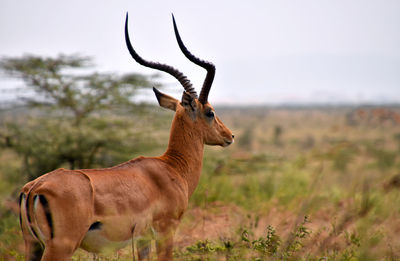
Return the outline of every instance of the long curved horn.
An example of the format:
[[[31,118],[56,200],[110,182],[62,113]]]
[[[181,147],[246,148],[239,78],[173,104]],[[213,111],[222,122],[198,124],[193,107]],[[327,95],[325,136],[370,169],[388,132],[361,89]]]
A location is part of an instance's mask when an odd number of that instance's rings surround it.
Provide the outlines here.
[[[179,34],[175,20],[175,19],[172,13],[172,15],[174,28],[176,38],[179,46],[181,50],[188,59],[194,63],[202,67],[207,70],[207,74],[203,84],[203,86],[200,93],[199,101],[203,104],[207,103],[208,95],[215,76],[215,67],[213,63],[206,61],[200,59],[190,53],[183,43]]]
[[[125,39],[127,47],[131,55],[135,61],[144,66],[147,67],[163,71],[171,75],[177,79],[181,84],[185,90],[187,92],[192,96],[197,99],[197,94],[189,79],[182,73],[176,69],[171,66],[164,64],[153,62],[147,61],[145,60],[137,54],[135,50],[134,50],[130,41],[128,30],[128,13],[126,14],[125,29]]]

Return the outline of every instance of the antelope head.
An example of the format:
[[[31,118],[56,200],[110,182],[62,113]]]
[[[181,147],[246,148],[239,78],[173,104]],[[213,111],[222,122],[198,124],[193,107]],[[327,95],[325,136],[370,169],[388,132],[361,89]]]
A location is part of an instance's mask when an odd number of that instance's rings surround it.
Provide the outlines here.
[[[171,110],[175,111],[175,115],[173,123],[180,122],[179,125],[192,131],[196,131],[196,135],[202,139],[203,144],[212,145],[228,146],[234,142],[234,136],[232,133],[217,116],[214,109],[208,101],[208,97],[213,81],[215,74],[215,66],[210,62],[202,60],[190,53],[183,43],[177,28],[174,16],[172,16],[175,35],[179,46],[184,55],[192,62],[207,70],[207,74],[205,79],[199,96],[188,78],[182,73],[176,69],[168,65],[155,62],[148,61],[139,56],[132,46],[129,36],[128,29],[128,15],[127,13],[125,24],[125,38],[128,49],[134,60],[143,66],[166,72],[176,78],[180,83],[184,89],[182,97],[180,101],[172,97],[161,92],[154,87],[153,90],[160,106]]]

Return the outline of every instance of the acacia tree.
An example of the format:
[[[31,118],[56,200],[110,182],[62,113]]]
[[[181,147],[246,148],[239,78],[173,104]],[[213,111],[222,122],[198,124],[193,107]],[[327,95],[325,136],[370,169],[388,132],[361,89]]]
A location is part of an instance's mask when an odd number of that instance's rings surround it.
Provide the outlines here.
[[[93,66],[90,58],[74,55],[60,55],[55,58],[29,55],[17,58],[4,58],[0,63],[0,69],[7,75],[21,79],[25,84],[25,94],[19,100],[32,112],[28,118],[7,120],[6,129],[7,146],[15,150],[22,157],[25,172],[30,180],[40,175],[66,164],[72,169],[77,168],[89,168],[100,161],[110,157],[104,156],[105,149],[114,150],[118,148],[124,150],[125,142],[131,133],[119,130],[129,129],[126,121],[117,117],[115,112],[130,109],[130,114],[139,111],[140,106],[133,102],[132,98],[140,89],[152,86],[148,77],[137,74],[116,75],[89,71]],[[100,165],[115,163],[111,160]]]

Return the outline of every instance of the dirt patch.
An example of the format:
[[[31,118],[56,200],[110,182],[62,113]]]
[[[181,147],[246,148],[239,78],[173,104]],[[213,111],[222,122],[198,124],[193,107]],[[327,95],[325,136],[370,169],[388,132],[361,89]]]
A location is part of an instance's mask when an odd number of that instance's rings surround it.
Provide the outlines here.
[[[241,227],[250,228],[255,238],[266,235],[266,228],[270,225],[275,229],[276,233],[280,237],[282,246],[289,245],[297,228],[304,220],[304,216],[285,210],[279,209],[275,207],[258,213],[253,213],[234,205],[226,205],[217,202],[209,205],[206,209],[196,207],[187,211],[179,227],[175,237],[175,241],[176,247],[181,249],[193,244],[200,240],[205,240],[216,241],[226,239],[238,238],[238,234]],[[358,214],[350,211],[350,206],[341,208],[339,211],[334,205],[320,210],[312,214],[305,226],[311,233],[301,241],[303,248],[307,253],[319,255],[328,251],[341,251],[357,245],[357,221],[359,218]],[[397,248],[400,244],[398,234],[400,230],[400,219],[393,218],[385,221],[392,224],[380,224],[384,227],[371,227],[369,231],[377,231],[383,235],[377,244],[388,244],[387,240],[396,255]],[[389,227],[394,228],[393,230],[384,229]]]

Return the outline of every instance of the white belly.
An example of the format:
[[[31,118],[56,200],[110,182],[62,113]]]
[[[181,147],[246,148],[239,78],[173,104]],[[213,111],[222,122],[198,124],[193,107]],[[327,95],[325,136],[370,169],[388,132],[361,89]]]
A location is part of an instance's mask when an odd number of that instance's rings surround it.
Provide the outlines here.
[[[89,230],[82,241],[80,247],[85,250],[91,252],[97,253],[102,252],[111,252],[117,249],[123,248],[133,241],[130,239],[123,241],[112,241],[103,236],[100,229],[96,229],[94,230]]]
[[[133,223],[129,217],[123,216],[118,218],[104,219],[100,222],[93,223],[91,227],[84,237],[80,245],[81,248],[90,252],[98,253],[101,252],[114,252],[114,250],[122,248],[126,246],[136,239],[145,237],[146,238],[154,238],[155,232],[150,224],[149,219],[144,218],[136,219],[135,225],[131,225]]]

